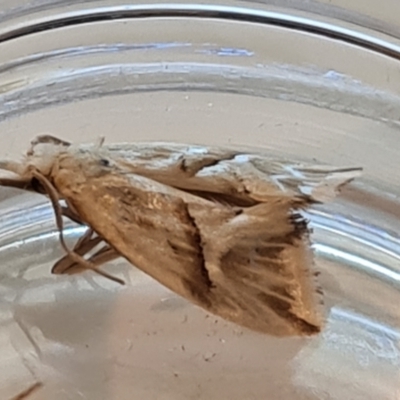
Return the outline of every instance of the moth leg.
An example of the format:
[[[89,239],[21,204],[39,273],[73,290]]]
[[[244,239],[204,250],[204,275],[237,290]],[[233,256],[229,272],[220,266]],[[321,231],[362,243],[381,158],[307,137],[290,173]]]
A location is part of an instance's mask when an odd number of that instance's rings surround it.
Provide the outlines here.
[[[58,261],[54,266],[51,273],[60,274],[67,274],[69,275],[81,273],[86,269],[79,264],[79,263],[73,260],[67,255]],[[108,262],[120,257],[120,254],[108,245],[106,245],[92,255],[88,260],[92,263],[97,267],[98,267]],[[95,247],[102,239],[97,237],[84,243],[76,252],[81,255],[83,255]],[[101,239],[98,242],[97,239]]]
[[[90,227],[79,239],[72,250],[77,254],[83,256],[89,252],[104,240],[99,236],[93,237],[94,232]],[[58,275],[65,274],[71,275],[83,272],[85,269],[76,262],[72,260],[70,256],[68,255],[60,259],[52,268],[51,272]],[[93,255],[88,260],[97,266],[99,266],[112,260],[119,257],[118,253],[108,246],[105,246]],[[83,223],[79,216],[68,206],[66,207],[62,207],[62,214],[77,223],[83,225]]]
[[[40,193],[42,192],[33,184],[31,179],[26,179],[0,178],[0,186],[15,188]],[[66,206],[61,206],[61,211],[62,215],[68,218],[74,222],[80,225],[84,225],[83,221],[82,221],[77,213],[73,211],[70,206],[64,207]],[[0,162],[0,170],[1,168],[2,160]]]
[[[93,229],[88,229],[84,235],[78,240],[74,247],[72,251],[78,255],[83,256],[89,252],[101,242],[102,238],[98,236],[92,238],[93,233]],[[67,254],[67,255],[60,259],[53,267],[51,272],[54,274],[63,274],[69,268],[71,264],[77,263]]]
[[[68,207],[61,206],[61,211],[62,215],[68,218],[74,222],[80,225],[84,225],[84,223],[80,218],[78,214],[74,212],[71,208],[67,206]]]
[[[92,263],[73,251],[69,249],[65,241],[63,233],[63,227],[62,208],[59,202],[60,199],[57,191],[48,179],[37,170],[33,167],[31,171],[32,176],[36,178],[42,185],[48,195],[54,210],[55,220],[56,218],[56,224],[59,231],[59,238],[61,245],[70,258],[74,260],[79,264],[86,269],[90,269],[98,274],[103,276],[111,280],[120,284],[124,284],[124,281],[98,269],[97,266]]]
[[[33,184],[31,179],[22,179],[4,178],[0,178],[0,186],[15,188],[24,190],[28,191],[32,191],[40,193],[40,191],[35,188]],[[70,206],[64,207],[66,206],[61,206],[62,215],[68,218],[74,222],[80,225],[84,224],[80,218],[78,214],[73,211]],[[1,162],[0,160],[0,170],[1,168]]]
[[[80,237],[74,247],[73,250],[79,254],[82,255],[86,253],[96,246],[96,244],[92,245],[88,250],[82,250],[82,248],[90,242],[96,240],[98,245],[101,241],[102,240],[100,236],[96,236],[95,238],[92,238],[94,232],[90,227],[85,233],[85,234]]]
[[[33,190],[30,179],[20,179],[4,178],[0,178],[0,186],[10,187],[25,190]]]

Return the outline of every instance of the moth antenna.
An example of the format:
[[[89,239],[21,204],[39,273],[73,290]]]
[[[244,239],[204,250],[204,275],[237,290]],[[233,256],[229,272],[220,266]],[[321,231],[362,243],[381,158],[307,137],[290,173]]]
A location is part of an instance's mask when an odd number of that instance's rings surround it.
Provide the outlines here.
[[[9,160],[0,160],[0,169],[15,173],[15,174],[20,175],[20,176],[24,174],[24,167],[21,163]]]
[[[94,264],[80,256],[80,255],[69,249],[65,242],[63,231],[62,207],[59,203],[59,197],[57,192],[54,187],[48,179],[37,170],[33,169],[32,174],[43,186],[48,195],[53,207],[56,220],[56,224],[59,231],[59,236],[60,242],[63,248],[68,255],[77,263],[86,269],[92,270],[98,274],[102,276],[120,284],[124,285],[126,283],[124,281],[105,272],[97,268]]]

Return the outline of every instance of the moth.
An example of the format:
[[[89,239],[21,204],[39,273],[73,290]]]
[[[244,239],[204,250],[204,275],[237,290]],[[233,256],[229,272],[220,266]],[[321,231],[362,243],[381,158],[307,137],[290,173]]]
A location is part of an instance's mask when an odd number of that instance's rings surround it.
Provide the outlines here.
[[[280,337],[313,335],[321,331],[324,320],[321,304],[321,291],[317,283],[310,242],[310,228],[300,212],[313,204],[331,200],[341,187],[359,175],[361,168],[340,168],[294,163],[264,155],[197,145],[166,143],[128,143],[104,145],[103,140],[93,144],[73,144],[49,135],[42,135],[33,140],[22,162],[7,160],[0,161],[0,168],[13,174],[0,179],[0,185],[14,187],[48,195],[54,209],[61,243],[67,254],[51,269],[54,274],[74,274],[89,269],[116,281],[121,281],[99,267],[117,257],[122,257],[172,291],[209,312],[252,330]],[[71,250],[66,244],[63,235],[63,221],[65,217],[89,228]]]

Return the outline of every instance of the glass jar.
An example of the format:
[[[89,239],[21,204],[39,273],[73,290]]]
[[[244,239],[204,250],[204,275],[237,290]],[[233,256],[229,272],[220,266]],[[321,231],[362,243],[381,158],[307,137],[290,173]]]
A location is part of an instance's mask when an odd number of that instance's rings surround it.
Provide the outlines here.
[[[72,277],[50,275],[51,264],[63,255],[49,202],[45,197],[6,188],[0,190],[1,318],[0,396],[6,400],[39,380],[44,385],[31,399],[165,399],[182,400],[193,399],[370,400],[394,400],[399,398],[400,344],[400,177],[398,170],[400,98],[400,4],[396,1],[243,1],[193,2],[55,1],[9,1],[0,1],[0,137],[2,158],[20,158],[34,136],[45,132],[70,141],[92,142],[105,135],[106,142],[167,141],[216,145],[267,152],[299,161],[363,167],[363,177],[346,188],[335,202],[313,208],[307,213],[314,231],[312,237],[329,319],[322,333],[310,339],[278,339],[251,332],[210,315],[183,300],[121,259],[111,267],[125,276],[129,284],[123,288],[88,273]],[[67,223],[65,234],[71,243],[82,234],[82,228]]]

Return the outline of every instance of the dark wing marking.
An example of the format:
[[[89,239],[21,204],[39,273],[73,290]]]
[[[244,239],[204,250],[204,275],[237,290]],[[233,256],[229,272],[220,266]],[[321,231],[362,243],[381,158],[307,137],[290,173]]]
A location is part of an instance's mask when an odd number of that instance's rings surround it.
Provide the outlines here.
[[[195,204],[190,209],[202,234],[204,251],[210,278],[213,284],[212,294],[214,299],[211,311],[221,316],[252,329],[276,335],[304,334],[309,335],[320,331],[322,323],[318,302],[318,290],[314,276],[312,255],[308,239],[308,231],[306,222],[292,210],[298,206],[297,200],[281,198],[247,208],[224,224],[210,229],[212,225],[211,218]]]

